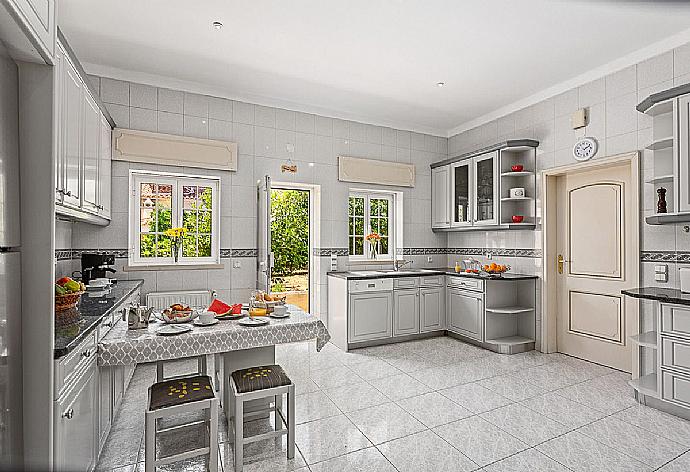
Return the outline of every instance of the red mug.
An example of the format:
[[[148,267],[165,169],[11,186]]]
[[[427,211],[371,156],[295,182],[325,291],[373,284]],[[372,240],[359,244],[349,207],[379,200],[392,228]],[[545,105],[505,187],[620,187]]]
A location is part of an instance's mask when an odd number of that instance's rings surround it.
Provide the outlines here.
[[[512,218],[513,223],[519,223],[523,222],[524,216],[522,215],[513,215]]]

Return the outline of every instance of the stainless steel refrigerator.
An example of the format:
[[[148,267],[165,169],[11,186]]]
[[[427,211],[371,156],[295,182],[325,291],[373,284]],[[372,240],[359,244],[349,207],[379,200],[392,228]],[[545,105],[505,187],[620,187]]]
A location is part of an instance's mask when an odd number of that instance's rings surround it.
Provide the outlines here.
[[[18,69],[0,41],[0,470],[17,470],[22,465],[22,351],[21,338],[22,334],[21,317],[21,260],[19,172],[18,97]]]

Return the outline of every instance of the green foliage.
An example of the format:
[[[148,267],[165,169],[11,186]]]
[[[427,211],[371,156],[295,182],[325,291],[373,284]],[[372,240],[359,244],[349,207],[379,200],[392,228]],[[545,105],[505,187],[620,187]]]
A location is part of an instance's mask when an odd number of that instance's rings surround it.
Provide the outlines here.
[[[271,196],[271,229],[272,251],[275,257],[273,274],[277,276],[288,275],[295,272],[308,270],[309,262],[309,193],[305,191],[293,190],[273,190]]]

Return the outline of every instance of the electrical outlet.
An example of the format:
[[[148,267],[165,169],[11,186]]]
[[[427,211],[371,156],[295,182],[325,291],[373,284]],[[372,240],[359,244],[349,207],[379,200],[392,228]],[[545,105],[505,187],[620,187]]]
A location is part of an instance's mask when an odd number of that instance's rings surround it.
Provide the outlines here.
[[[331,271],[336,271],[338,268],[338,258],[337,254],[331,254],[330,259],[330,265]]]
[[[236,268],[241,268],[241,261],[237,260],[233,261],[233,268],[238,269]]]
[[[427,263],[432,263],[433,261],[433,257],[431,256],[427,256]]]
[[[655,273],[655,274],[654,278],[656,282],[663,283],[667,283],[668,281],[668,266],[666,265],[655,265],[654,269]]]

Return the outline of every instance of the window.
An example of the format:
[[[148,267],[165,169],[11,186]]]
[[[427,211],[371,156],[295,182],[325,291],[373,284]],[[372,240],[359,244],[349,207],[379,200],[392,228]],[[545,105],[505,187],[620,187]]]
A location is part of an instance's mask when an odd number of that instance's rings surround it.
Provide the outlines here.
[[[395,239],[393,233],[394,226],[393,221],[395,199],[393,194],[360,192],[351,192],[349,198],[348,222],[349,226],[349,254],[351,258],[360,259],[375,259],[370,243],[366,239],[367,234],[378,233],[381,238],[376,247],[377,258],[386,259],[393,259],[395,252]]]
[[[219,179],[215,178],[187,176],[174,174],[156,174],[140,172],[131,172],[130,229],[130,265],[174,264],[172,242],[166,231],[175,227],[182,227],[187,230],[182,240],[182,245],[177,264],[219,263]]]

